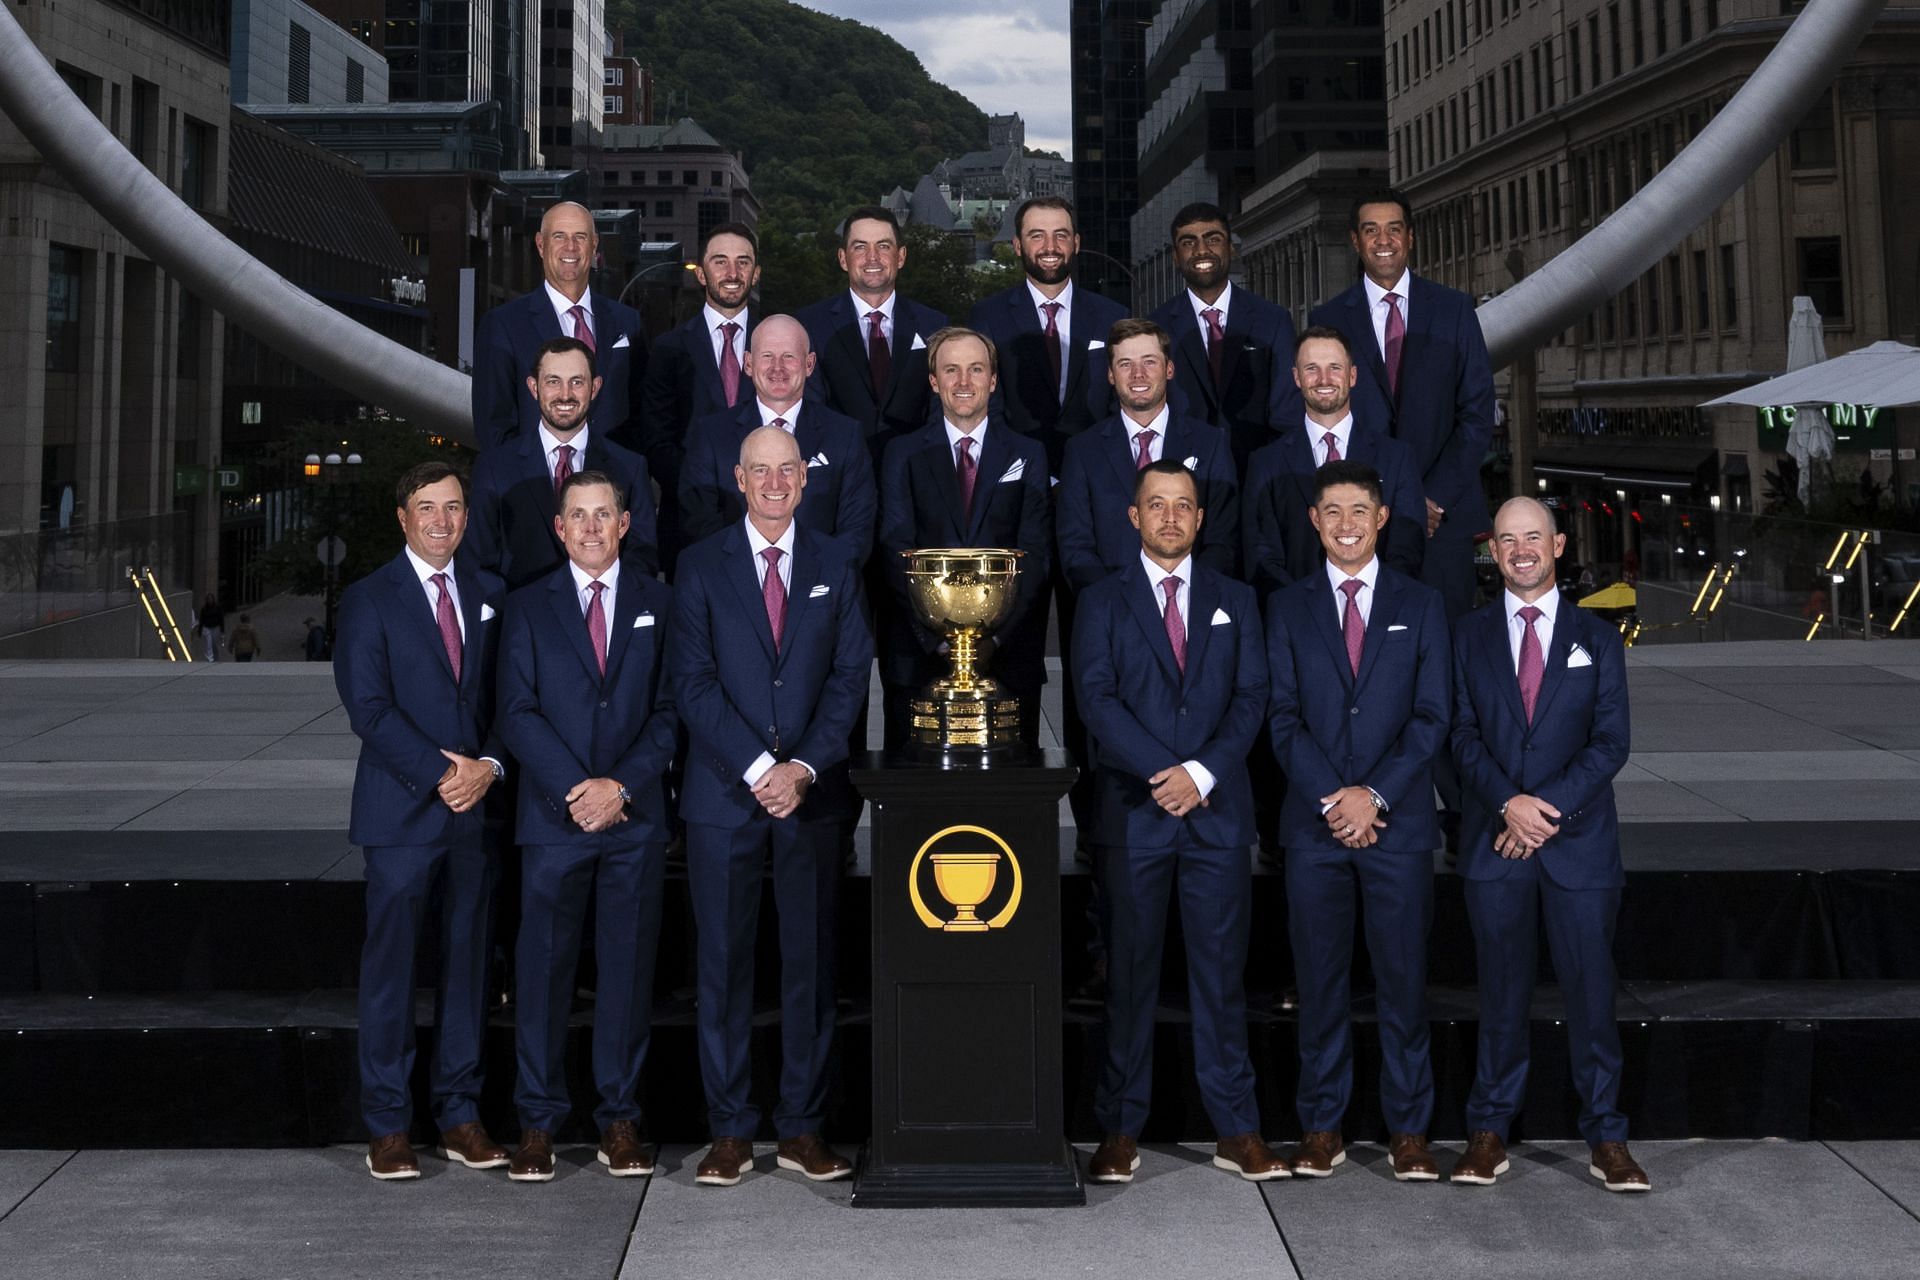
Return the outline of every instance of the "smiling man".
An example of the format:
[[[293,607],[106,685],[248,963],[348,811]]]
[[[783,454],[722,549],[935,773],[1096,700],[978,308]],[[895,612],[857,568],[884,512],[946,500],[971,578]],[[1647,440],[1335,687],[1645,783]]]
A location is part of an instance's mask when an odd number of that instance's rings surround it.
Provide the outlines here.
[[[562,202],[544,214],[536,242],[543,273],[542,287],[483,313],[475,335],[472,404],[477,446],[484,452],[511,439],[532,434],[538,423],[538,408],[527,386],[541,344],[562,336],[578,340],[594,353],[602,387],[589,422],[600,435],[637,443],[647,351],[640,315],[617,299],[591,290],[590,281],[599,246],[591,212],[575,202]]]
[[[1431,1181],[1439,1176],[1426,1139],[1434,1102],[1424,984],[1438,831],[1431,801],[1433,759],[1445,741],[1449,720],[1449,637],[1438,593],[1381,564],[1375,547],[1388,518],[1377,472],[1355,461],[1328,462],[1316,475],[1311,520],[1321,539],[1326,566],[1271,596],[1267,616],[1271,747],[1289,782],[1280,815],[1290,933],[1299,999],[1297,1108],[1303,1135],[1293,1161],[1294,1176],[1324,1177],[1345,1159],[1340,1127],[1353,1087],[1351,975],[1357,896],[1364,909],[1382,1051],[1379,1098],[1390,1132],[1390,1166],[1397,1180]]]

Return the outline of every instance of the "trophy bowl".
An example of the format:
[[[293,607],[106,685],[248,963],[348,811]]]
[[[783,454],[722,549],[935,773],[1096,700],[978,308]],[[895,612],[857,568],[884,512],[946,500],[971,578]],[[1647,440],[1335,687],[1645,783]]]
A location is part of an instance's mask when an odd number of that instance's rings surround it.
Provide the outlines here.
[[[908,592],[916,616],[923,626],[947,635],[950,671],[911,702],[912,740],[918,746],[956,764],[953,752],[992,752],[1019,744],[1020,716],[1017,699],[1001,697],[998,683],[978,672],[980,641],[1009,614],[1015,601],[1022,551],[990,548],[931,548],[906,551]]]

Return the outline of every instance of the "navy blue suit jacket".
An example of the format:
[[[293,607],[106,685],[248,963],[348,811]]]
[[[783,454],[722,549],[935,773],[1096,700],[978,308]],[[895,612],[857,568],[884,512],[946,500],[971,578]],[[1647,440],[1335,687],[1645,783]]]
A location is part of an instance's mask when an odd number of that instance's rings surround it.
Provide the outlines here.
[[[1504,591],[1501,598],[1458,621],[1454,643],[1455,716],[1451,746],[1464,783],[1460,872],[1467,879],[1488,880],[1523,874],[1522,862],[1501,858],[1492,843],[1505,825],[1498,809],[1516,794],[1542,798],[1561,812],[1560,830],[1533,855],[1553,882],[1569,890],[1624,887],[1613,779],[1628,760],[1630,745],[1629,703],[1623,644],[1619,632],[1564,596],[1559,603],[1532,724],[1525,717],[1508,637]],[[1569,662],[1576,650],[1585,656],[1578,666]]]
[[[1316,470],[1311,438],[1304,420],[1278,439],[1256,451],[1248,465],[1242,499],[1245,576],[1265,599],[1282,586],[1322,570],[1324,550],[1310,519]],[[1348,437],[1349,459],[1373,467],[1381,476],[1383,497],[1392,514],[1377,546],[1385,564],[1418,580],[1427,542],[1424,499],[1416,470],[1404,444],[1357,421]]]
[[[839,818],[850,735],[866,696],[874,649],[861,592],[859,565],[836,543],[801,527],[796,532],[783,640],[776,652],[743,521],[688,548],[679,559],[668,663],[678,707],[690,735],[679,808],[682,820],[726,828],[743,826],[762,810],[742,776],[761,754],[808,763],[819,776],[796,816],[806,820]]]
[[[872,460],[858,424],[817,401],[804,400],[794,406],[789,420],[807,470],[805,491],[795,517],[803,526],[840,541],[857,563],[864,563],[872,548],[878,513],[878,497]],[[747,511],[734,474],[743,440],[762,424],[758,404],[751,392],[736,406],[698,420],[688,434],[686,454],[681,470],[679,499],[686,538],[697,540],[744,519]]]
[[[1035,687],[1044,682],[1045,606],[1054,543],[1046,457],[1039,443],[990,418],[979,462],[971,519],[963,518],[959,484],[943,419],[889,444],[881,470],[881,557],[896,607],[884,611],[889,634],[880,665],[883,678],[895,684],[916,684],[933,676],[940,665],[935,653],[945,637],[922,627],[913,615],[903,552],[910,549],[985,547],[1023,551],[1014,608],[995,634],[996,651],[990,660],[992,673],[1019,687]]]
[[[464,632],[461,674],[456,681],[428,596],[404,551],[392,561],[346,588],[340,600],[333,667],[336,685],[351,726],[361,743],[352,798],[349,839],[358,846],[436,845],[481,834],[480,808],[456,815],[440,800],[436,788],[450,765],[442,749],[470,757],[489,756],[505,760],[505,750],[493,733],[498,619],[503,593],[498,581],[476,570],[469,557],[456,556],[452,566]]]
[[[1185,671],[1175,662],[1158,597],[1136,552],[1134,563],[1088,588],[1080,597],[1073,631],[1073,676],[1078,706],[1092,738],[1097,804],[1093,837],[1101,846],[1171,848],[1183,833],[1194,843],[1212,847],[1247,847],[1255,838],[1247,756],[1266,719],[1268,680],[1258,607],[1249,586],[1197,565],[1188,592]],[[1207,805],[1175,818],[1153,800],[1147,778],[1190,759],[1198,762],[1216,777]]]
[[[1118,414],[1068,441],[1057,485],[1055,522],[1061,570],[1072,590],[1080,591],[1138,559],[1142,539],[1128,517],[1138,472],[1128,436],[1129,425]],[[1204,513],[1194,555],[1199,562],[1220,573],[1236,577],[1239,546],[1240,499],[1237,475],[1225,431],[1173,412],[1169,418],[1162,458],[1183,463],[1190,458]]]
[[[474,466],[471,487],[471,514],[467,542],[480,567],[503,578],[511,591],[544,578],[567,560],[554,526],[557,507],[552,479],[536,430],[481,453]],[[589,428],[584,460],[576,456],[575,470],[602,470],[626,491],[632,521],[622,544],[622,562],[649,576],[659,569],[656,510],[646,460]]]
[[[576,784],[591,778],[609,777],[626,786],[632,797],[627,819],[606,832],[622,842],[664,844],[671,836],[664,777],[677,749],[677,723],[663,662],[673,592],[656,579],[622,570],[608,624],[606,673],[599,671],[570,567],[566,566],[509,596],[499,662],[499,731],[520,769],[516,835],[521,844],[565,844],[599,839],[600,833],[584,833],[570,818],[566,795]]]
[[[1046,349],[1044,325],[1024,278],[1020,284],[977,302],[970,315],[969,326],[990,336],[997,348],[997,387],[991,399],[993,418],[1041,442],[1046,451],[1050,476],[1060,476],[1067,441],[1117,411],[1108,372],[1107,338],[1113,324],[1129,315],[1125,307],[1076,284],[1060,348],[1066,372],[1063,398]]]
[[[481,316],[475,339],[475,362],[472,374],[472,408],[476,445],[483,452],[513,438],[537,433],[539,410],[526,385],[539,347],[547,341],[565,336],[544,286],[491,309]],[[638,434],[641,417],[641,395],[648,354],[641,318],[635,310],[595,290],[589,290],[596,350],[595,365],[603,387],[593,403],[590,425],[596,433],[631,445]]]
[[[860,424],[876,465],[891,438],[924,426],[933,408],[924,340],[949,323],[946,316],[896,293],[893,314],[894,329],[888,386],[877,396],[873,386],[864,325],[848,291],[842,290],[801,310],[795,317],[806,329],[817,361],[808,381],[808,394]]]
[[[1173,341],[1174,386],[1185,413],[1229,431],[1236,464],[1243,474],[1252,452],[1270,442],[1281,425],[1301,415],[1299,392],[1291,377],[1297,337],[1290,313],[1285,309],[1236,285],[1230,291],[1220,382],[1214,382],[1207,353],[1207,333],[1193,310],[1191,294],[1184,288],[1171,300],[1155,309],[1149,318],[1168,331]]]
[[[1383,565],[1378,574],[1357,677],[1350,666],[1339,622],[1341,602],[1323,569],[1276,593],[1267,604],[1267,648],[1272,707],[1272,749],[1289,782],[1280,818],[1280,838],[1288,846],[1338,848],[1321,814],[1320,798],[1347,786],[1369,786],[1388,803],[1388,825],[1379,832],[1379,846],[1394,851],[1429,852],[1439,843],[1431,777],[1434,758],[1444,747],[1450,719],[1450,637],[1439,593]]]
[[[1312,311],[1309,323],[1332,325],[1345,335],[1361,373],[1354,392],[1355,418],[1389,425],[1389,433],[1408,446],[1420,475],[1423,494],[1447,511],[1440,532],[1466,539],[1492,528],[1480,472],[1494,429],[1494,395],[1489,357],[1471,297],[1459,291],[1411,274],[1398,399],[1391,394],[1362,281]]]
[[[729,409],[704,311],[656,338],[650,352],[643,387],[637,446],[666,492],[676,489],[691,426],[701,419]],[[743,341],[748,343],[761,316],[750,308],[737,319],[744,327]],[[751,401],[754,393],[750,381],[743,372],[739,379],[735,404]]]

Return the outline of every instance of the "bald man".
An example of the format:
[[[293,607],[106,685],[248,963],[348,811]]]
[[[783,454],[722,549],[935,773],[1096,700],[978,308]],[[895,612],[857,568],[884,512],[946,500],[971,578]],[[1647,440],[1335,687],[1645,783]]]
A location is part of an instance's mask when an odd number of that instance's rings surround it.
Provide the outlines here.
[[[1645,1192],[1651,1182],[1627,1150],[1627,1121],[1619,1106],[1622,1054],[1614,1010],[1616,979],[1611,947],[1624,881],[1612,781],[1630,756],[1629,707],[1623,643],[1616,629],[1566,600],[1557,589],[1555,563],[1566,545],[1550,510],[1530,497],[1503,504],[1494,520],[1493,555],[1505,587],[1500,597],[1454,626],[1452,752],[1464,787],[1460,872],[1475,940],[1481,1008],[1475,1082],[1466,1107],[1469,1142],[1450,1180],[1488,1186],[1510,1167],[1504,1142],[1526,1094],[1537,933],[1542,922],[1564,1000],[1573,1082],[1582,1102],[1579,1127],[1591,1150],[1589,1172],[1612,1192]]]
[[[476,445],[483,451],[536,431],[541,418],[529,385],[538,351],[545,342],[562,337],[578,339],[592,349],[601,383],[589,426],[596,435],[636,449],[642,384],[648,352],[639,313],[615,299],[588,287],[599,244],[590,210],[566,201],[546,211],[535,246],[544,271],[542,287],[482,314],[475,340],[471,403]]]
[[[870,455],[860,424],[817,401],[804,401],[805,385],[817,362],[804,327],[790,315],[767,316],[755,328],[744,363],[753,392],[734,407],[699,418],[690,429],[680,471],[678,496],[683,527],[690,543],[741,521],[747,509],[733,471],[747,435],[762,427],[773,427],[793,437],[805,466],[806,500],[796,514],[800,525],[839,542],[856,562],[864,562],[872,546],[879,502]]]

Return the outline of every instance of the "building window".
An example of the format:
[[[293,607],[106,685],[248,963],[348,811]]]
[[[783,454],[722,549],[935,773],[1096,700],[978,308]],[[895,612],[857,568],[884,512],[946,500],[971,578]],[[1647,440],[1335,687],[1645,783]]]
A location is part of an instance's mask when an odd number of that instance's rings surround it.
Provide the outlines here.
[[[1667,52],[1668,44],[1667,15],[1667,0],[1651,0],[1654,13],[1655,54],[1660,57]],[[1691,0],[1681,0],[1683,9]]]
[[[624,83],[624,68],[618,67],[605,67],[603,71],[603,85],[621,87]]]
[[[710,171],[710,186],[717,188],[725,186],[723,171]]]
[[[1572,160],[1572,176],[1576,223],[1582,225],[1590,221],[1592,216],[1591,194],[1588,176],[1588,165],[1585,156],[1575,156]]]
[[[654,205],[654,217],[664,219],[668,219],[674,217],[674,206],[672,200],[657,200]]]
[[[1576,96],[1582,92],[1580,53],[1580,32],[1577,24],[1569,26],[1566,35],[1566,59],[1570,81],[1570,96]]]
[[[211,199],[214,176],[210,167],[216,155],[213,127],[188,118],[183,125],[179,188],[179,195],[189,206],[198,209],[205,208]]]
[[[1810,297],[1825,321],[1830,323],[1845,315],[1841,239],[1836,237],[1797,238],[1796,245],[1798,264],[1799,294]]]
[[[603,95],[603,113],[607,116],[618,116],[622,109],[622,99],[614,95]]]
[[[1630,283],[1622,292],[1619,298],[1621,320],[1624,337],[1628,339],[1638,338],[1638,304],[1634,286]]]
[[[83,255],[80,249],[50,243],[46,323],[45,371],[61,373],[77,373],[80,367],[82,280]]]
[[[1794,129],[1790,137],[1791,166],[1794,170],[1831,169],[1836,166],[1836,141],[1833,114],[1832,92],[1830,87],[1814,104],[1808,113]]]
[[[682,174],[682,179],[683,185],[691,187],[697,186],[699,182],[697,170],[685,170]]]
[[[1607,13],[1612,76],[1617,77],[1621,74],[1623,66],[1622,57],[1622,41],[1620,8],[1618,4],[1609,5]]]
[[[1694,326],[1696,331],[1705,332],[1710,326],[1710,283],[1708,277],[1708,259],[1705,250],[1694,250],[1691,255],[1694,278],[1694,303],[1695,307]]]
[[[364,83],[365,65],[350,58],[347,63],[346,76],[346,102],[351,103],[363,103],[365,99]]]
[[[1719,247],[1721,294],[1721,324],[1724,329],[1734,329],[1738,323],[1738,296],[1734,245],[1728,244]]]
[[[1643,276],[1641,291],[1645,301],[1646,311],[1646,332],[1649,337],[1658,337],[1661,333],[1659,271],[1657,264]]]
[[[1681,259],[1676,252],[1667,258],[1668,305],[1667,330],[1670,334],[1679,335],[1685,332],[1684,295],[1684,284]]]
[[[1637,68],[1645,63],[1645,46],[1644,29],[1641,0],[1633,0],[1630,12],[1633,59],[1633,65]]]
[[[1560,177],[1558,163],[1549,166],[1548,190],[1551,214],[1551,225],[1557,229],[1562,225]]]
[[[1603,81],[1602,62],[1602,49],[1600,35],[1600,19],[1597,11],[1589,15],[1587,27],[1590,77],[1588,82],[1597,89]]]
[[[311,33],[304,25],[289,22],[288,33],[287,100],[290,104],[308,103],[310,99],[311,56]]]
[[[1692,8],[1693,0],[1681,0],[1679,7],[1679,41],[1683,44],[1690,42],[1693,34],[1692,21]]]
[[[158,91],[155,85],[135,78],[132,84],[128,147],[135,158],[151,169],[156,149],[155,135],[158,117]]]
[[[658,172],[658,185],[664,186],[668,186],[672,185],[672,172],[663,170]]]

